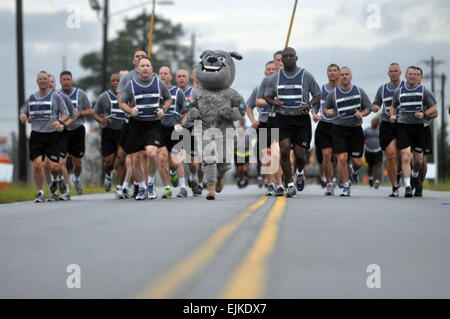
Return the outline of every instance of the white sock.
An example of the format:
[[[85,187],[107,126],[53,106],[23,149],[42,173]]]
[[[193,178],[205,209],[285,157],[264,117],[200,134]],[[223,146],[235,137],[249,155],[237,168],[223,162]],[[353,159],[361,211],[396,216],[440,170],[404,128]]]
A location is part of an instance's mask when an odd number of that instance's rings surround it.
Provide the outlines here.
[[[288,187],[292,187],[290,186],[295,187],[294,183],[292,182],[290,183],[288,183]]]
[[[349,182],[345,182],[347,183],[344,183],[344,187],[349,187]]]
[[[417,178],[419,174],[420,173],[413,170],[412,173],[412,177]]]
[[[411,186],[410,183],[410,178],[404,178],[405,187],[410,187]]]
[[[303,175],[303,170],[301,171],[300,172],[297,168],[297,175]]]
[[[127,189],[129,185],[130,184],[126,181],[124,181],[123,185],[123,189]]]
[[[145,190],[146,186],[144,181],[139,183],[138,182],[139,188],[144,188]]]
[[[105,173],[107,174],[105,174],[106,178],[111,179],[112,179],[113,172],[111,170],[110,174]]]
[[[121,185],[116,185],[117,190],[118,189],[122,189],[124,187]]]
[[[325,182],[326,182],[326,177],[325,176],[321,176],[321,180]]]
[[[153,184],[155,179],[154,175],[153,177],[149,176],[148,176],[148,184]]]
[[[39,194],[42,195],[44,194],[44,190],[42,188],[40,191],[39,189]]]
[[[285,187],[281,184],[276,186],[278,187],[276,188],[283,188]],[[272,184],[273,186],[273,183]]]
[[[170,168],[169,171],[170,176],[172,176],[176,175],[176,171],[172,171]]]
[[[189,181],[194,181],[196,179],[196,175],[191,173],[190,173],[189,177]]]
[[[183,177],[184,178],[179,178],[179,182],[180,188],[186,188],[185,182],[185,178]]]
[[[165,184],[164,189],[171,189],[170,186],[171,185],[166,185]]]

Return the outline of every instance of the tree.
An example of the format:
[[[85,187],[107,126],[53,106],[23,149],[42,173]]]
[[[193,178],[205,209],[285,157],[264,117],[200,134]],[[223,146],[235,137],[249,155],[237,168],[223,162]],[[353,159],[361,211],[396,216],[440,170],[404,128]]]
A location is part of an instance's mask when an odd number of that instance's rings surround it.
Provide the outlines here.
[[[179,40],[184,34],[181,24],[174,24],[169,20],[159,16],[155,16],[151,58],[154,69],[156,73],[162,65],[170,66],[172,70],[179,68],[185,68],[189,70],[192,66],[193,58],[189,47],[180,44]],[[110,74],[124,70],[129,70],[133,69],[132,60],[134,52],[139,49],[147,51],[151,15],[144,13],[134,18],[126,20],[125,29],[120,31],[115,39],[108,41],[108,58],[107,73]],[[77,81],[77,85],[86,90],[93,90],[96,95],[100,94],[102,86],[101,62],[102,60],[101,51],[86,53],[79,62],[84,69],[90,70],[90,74]]]

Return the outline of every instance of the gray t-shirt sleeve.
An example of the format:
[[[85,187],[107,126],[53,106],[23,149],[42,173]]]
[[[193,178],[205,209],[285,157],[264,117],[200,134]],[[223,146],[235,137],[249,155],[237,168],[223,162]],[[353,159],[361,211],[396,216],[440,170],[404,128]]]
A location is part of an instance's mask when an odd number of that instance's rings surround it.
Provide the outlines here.
[[[335,102],[334,93],[329,93],[323,104],[323,109],[335,109]]]
[[[78,106],[79,110],[83,111],[91,108],[91,104],[86,93],[82,90],[80,89],[78,94]]]
[[[304,93],[305,91],[304,98],[305,102],[310,102],[309,95],[311,95],[313,99],[314,97],[322,95],[321,94],[321,90],[318,84],[311,73],[307,71],[305,71],[303,81]]]
[[[130,107],[134,107],[134,103],[131,84],[131,81],[129,81],[124,87],[120,97],[120,103],[126,103],[130,105]]]
[[[93,112],[100,115],[105,113],[105,111],[110,105],[108,97],[106,95],[107,93],[103,92],[98,98],[93,109]]]
[[[372,104],[368,96],[363,89],[360,88],[361,102],[361,110],[363,110],[367,109],[372,110]]]
[[[432,92],[425,87],[424,86],[423,100],[423,104],[424,110],[426,110],[434,105],[438,104]]]
[[[264,93],[264,97],[267,97],[272,98],[276,96],[277,96],[277,85],[278,73],[276,73],[271,76],[272,77],[267,78],[265,85]]]
[[[258,88],[257,94],[256,95],[256,99],[260,99],[265,97],[264,96],[266,85],[268,80],[268,76],[261,81],[261,82]]]
[[[256,97],[258,89],[259,88],[255,88],[252,92],[250,96],[247,100],[246,102],[247,106],[253,109],[256,105]]]
[[[160,80],[158,80],[160,85],[160,97],[161,95],[160,101],[160,105],[162,106],[164,102],[171,98],[170,92],[168,90],[166,85]]]
[[[123,93],[124,90],[130,79],[129,78],[128,73],[121,77],[121,78],[118,85],[117,89],[117,93]]]
[[[381,86],[377,91],[376,95],[372,104],[381,107],[383,103],[382,98],[382,91],[383,87]]]
[[[28,99],[23,103],[25,104],[21,107],[20,112],[21,113],[23,113],[27,115],[28,117],[29,115],[29,99]]]

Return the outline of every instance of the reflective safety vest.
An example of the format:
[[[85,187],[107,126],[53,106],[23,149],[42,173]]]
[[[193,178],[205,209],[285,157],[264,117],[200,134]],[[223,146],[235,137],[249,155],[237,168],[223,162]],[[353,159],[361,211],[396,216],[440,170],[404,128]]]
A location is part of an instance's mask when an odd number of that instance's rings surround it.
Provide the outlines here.
[[[138,116],[145,118],[157,118],[157,109],[160,105],[160,90],[158,78],[154,77],[148,86],[143,86],[137,83],[135,79],[131,80],[134,100],[136,106],[139,110]]]
[[[78,97],[79,89],[77,88],[73,88],[70,94],[66,94],[67,97],[68,96],[72,103],[73,107],[75,110],[78,109],[79,104],[78,101]],[[64,94],[65,94],[60,88],[57,92],[59,95]]]
[[[323,85],[322,88],[321,98],[320,102],[320,106],[319,115],[326,121],[332,121],[335,117],[336,116],[330,117],[328,117],[324,114],[323,109],[323,105],[325,101],[328,96],[332,91],[333,90],[329,91],[327,90],[326,85]]]
[[[54,91],[51,91],[43,97],[38,98],[35,94],[32,94],[29,99],[29,106],[30,110],[29,112],[32,120],[49,120],[52,115],[52,99]]]
[[[191,95],[193,91],[193,87],[189,86],[191,87],[189,87],[184,91],[183,92],[186,98],[190,96]]]
[[[353,117],[356,111],[357,110],[361,111],[361,97],[359,89],[356,85],[353,85],[351,89],[345,92],[341,90],[338,85],[334,91],[335,93],[336,105],[339,118],[349,118]]]
[[[392,106],[393,98],[393,97],[395,90],[404,85],[404,81],[400,81],[402,82],[393,90],[389,89],[388,85],[389,83],[384,84],[383,86],[382,93],[383,111],[389,118],[390,116],[390,107]]]
[[[405,85],[400,88],[400,92],[399,101],[400,103],[399,107],[401,112],[418,112],[423,111],[423,97],[424,89],[422,85],[420,85],[413,89],[408,89]]]
[[[120,108],[117,101],[117,97],[112,91],[108,90],[106,91],[109,99],[111,106],[111,117],[118,120],[125,120],[125,114],[123,110],[121,109]]]
[[[282,107],[285,108],[299,108],[304,103],[303,98],[303,92],[302,88],[303,80],[305,69],[300,69],[294,76],[288,77],[283,70],[280,70],[278,78],[277,90],[277,94],[279,101],[283,102]]]

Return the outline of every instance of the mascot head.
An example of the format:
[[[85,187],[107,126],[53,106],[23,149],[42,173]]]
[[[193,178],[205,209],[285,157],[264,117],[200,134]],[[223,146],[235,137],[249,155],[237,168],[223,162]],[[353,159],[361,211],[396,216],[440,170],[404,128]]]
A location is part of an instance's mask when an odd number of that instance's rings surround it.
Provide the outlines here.
[[[233,52],[229,52],[218,50],[215,51],[211,50],[207,50],[202,53],[200,62],[195,71],[196,77],[204,89],[224,89],[230,87],[235,78],[235,67],[233,58],[241,61],[242,57],[239,53]]]

